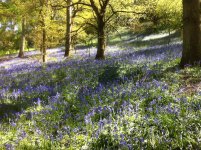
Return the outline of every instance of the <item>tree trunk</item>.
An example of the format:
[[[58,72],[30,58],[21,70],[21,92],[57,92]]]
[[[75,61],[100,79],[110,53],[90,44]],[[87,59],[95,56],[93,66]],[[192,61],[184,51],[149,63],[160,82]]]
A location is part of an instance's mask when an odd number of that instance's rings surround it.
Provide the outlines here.
[[[72,9],[71,7],[67,7],[66,10],[66,35],[65,50],[65,55],[63,56],[67,57],[71,54],[70,53],[72,47],[71,43],[72,41],[71,37],[72,25]],[[67,2],[67,6],[71,5],[72,4],[72,0],[68,0]]]
[[[22,26],[21,37],[20,50],[18,56],[19,57],[21,58],[24,57],[25,41],[26,43],[25,34],[25,30],[26,20],[23,16],[22,21]]]
[[[186,65],[193,65],[200,64],[201,58],[201,41],[200,16],[200,6],[201,0],[183,0],[183,47],[182,58],[180,64],[181,67],[183,67]]]
[[[46,34],[46,30],[44,26],[42,30],[42,35],[43,39],[42,40],[42,58],[43,62],[44,62],[48,61],[46,60],[46,56],[47,42],[46,44],[47,39]]]
[[[102,18],[98,20],[98,41],[97,50],[96,59],[105,59],[105,55],[104,54],[106,46],[106,41],[105,28],[105,24],[103,20],[103,18]]]

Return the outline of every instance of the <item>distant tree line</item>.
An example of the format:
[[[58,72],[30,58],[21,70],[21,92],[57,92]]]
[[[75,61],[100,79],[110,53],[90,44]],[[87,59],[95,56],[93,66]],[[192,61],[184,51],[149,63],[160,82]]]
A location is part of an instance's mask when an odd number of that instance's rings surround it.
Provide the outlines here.
[[[200,63],[201,58],[200,33],[200,0],[191,1],[187,0],[126,0],[56,0],[0,0],[0,51],[11,51],[15,49],[19,49],[19,57],[24,57],[24,50],[28,47],[40,48],[43,62],[46,62],[46,49],[50,47],[65,46],[65,57],[69,57],[70,53],[78,43],[82,43],[91,37],[96,37],[97,45],[97,50],[96,59],[105,59],[105,52],[108,34],[115,31],[120,27],[125,27],[135,32],[140,32],[147,29],[155,31],[160,30],[175,30],[182,29],[183,25],[183,34],[184,48],[180,65],[184,67],[187,63],[192,65]]]

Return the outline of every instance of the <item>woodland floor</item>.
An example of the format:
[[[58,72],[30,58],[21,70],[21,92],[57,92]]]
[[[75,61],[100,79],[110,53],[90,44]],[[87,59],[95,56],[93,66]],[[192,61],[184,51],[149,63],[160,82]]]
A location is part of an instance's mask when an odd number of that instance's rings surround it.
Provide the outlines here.
[[[94,60],[97,48],[93,47],[77,46],[76,51],[72,51],[71,58],[63,58],[64,52],[63,48],[47,49],[48,59],[48,63],[42,64],[39,51],[31,51],[25,53],[25,58],[17,58],[17,55],[4,56],[0,58],[0,149],[35,150],[61,150],[59,149],[75,150],[79,149],[86,150],[109,150],[158,149],[195,149],[201,149],[201,68],[188,66],[184,69],[180,69],[178,65],[180,61],[182,49],[182,43],[178,32],[155,34],[133,34],[128,32],[109,37],[108,46],[106,52],[106,60],[102,61]]]

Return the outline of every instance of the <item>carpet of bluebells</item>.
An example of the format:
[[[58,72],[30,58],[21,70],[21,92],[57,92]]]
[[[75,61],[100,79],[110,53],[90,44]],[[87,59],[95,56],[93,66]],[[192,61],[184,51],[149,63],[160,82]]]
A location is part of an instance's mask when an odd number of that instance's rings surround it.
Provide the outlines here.
[[[160,45],[140,48],[128,47],[124,50],[117,46],[109,46],[106,53],[107,59],[103,61],[94,60],[95,52],[95,48],[92,48],[89,57],[89,49],[78,50],[71,58],[65,59],[61,56],[65,53],[61,49],[48,50],[49,58],[48,63],[44,64],[34,58],[29,58],[21,59],[15,58],[0,63],[0,149],[5,150],[75,150],[117,150],[158,149],[162,150],[171,149],[201,149],[201,68],[188,66],[182,71],[178,66],[180,60],[182,47],[181,43],[174,42],[168,45]]]

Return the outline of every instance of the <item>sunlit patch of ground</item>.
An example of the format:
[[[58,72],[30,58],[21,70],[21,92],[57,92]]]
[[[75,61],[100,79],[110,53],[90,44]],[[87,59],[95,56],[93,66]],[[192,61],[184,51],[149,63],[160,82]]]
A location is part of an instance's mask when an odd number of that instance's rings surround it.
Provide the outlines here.
[[[142,41],[146,41],[158,39],[164,38],[170,36],[171,36],[171,35],[176,33],[176,31],[173,31],[169,33],[166,32],[158,34],[152,34],[143,38]]]

